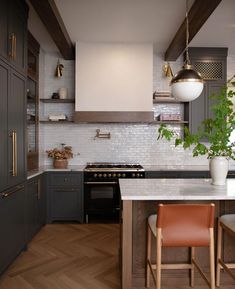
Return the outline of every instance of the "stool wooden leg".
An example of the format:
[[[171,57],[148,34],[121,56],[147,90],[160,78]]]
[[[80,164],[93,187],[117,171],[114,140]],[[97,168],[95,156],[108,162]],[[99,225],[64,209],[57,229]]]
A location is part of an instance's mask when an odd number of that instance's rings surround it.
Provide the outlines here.
[[[211,289],[215,289],[215,264],[214,247],[214,229],[212,228],[208,229],[210,230],[210,271],[211,281],[210,279],[211,283]]]
[[[147,223],[147,250],[146,267],[146,287],[149,288],[150,286],[150,270],[149,263],[151,259],[151,231],[149,226]]]
[[[161,229],[159,228],[157,228],[157,248],[156,265],[156,289],[161,289],[161,252],[162,248],[161,243]]]
[[[220,223],[220,221],[218,221],[218,228],[217,245],[217,261],[216,278],[216,286],[219,287],[220,285],[220,279],[221,269],[219,261],[221,259],[222,255],[222,227]]]
[[[190,279],[191,283],[191,287],[194,287],[195,281],[195,267],[192,261],[193,260],[195,260],[195,247],[191,247],[191,266],[192,264],[191,273],[191,281]]]

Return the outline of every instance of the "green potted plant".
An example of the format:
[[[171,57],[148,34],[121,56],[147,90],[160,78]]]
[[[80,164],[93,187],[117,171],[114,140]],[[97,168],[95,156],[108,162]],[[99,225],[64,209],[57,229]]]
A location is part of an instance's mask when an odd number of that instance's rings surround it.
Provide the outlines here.
[[[184,137],[180,137],[175,131],[168,129],[165,124],[161,125],[158,131],[159,132],[158,139],[164,138],[168,140],[175,138],[175,146],[183,145],[184,150],[193,147],[192,153],[194,157],[201,155],[206,155],[210,162],[209,163],[212,180],[212,184],[217,185],[224,185],[228,171],[228,160],[231,159],[235,160],[235,142],[231,142],[231,135],[235,128],[235,113],[233,110],[233,104],[232,99],[235,95],[235,92],[226,90],[228,88],[223,88],[219,95],[214,94],[209,97],[214,100],[216,104],[211,107],[214,117],[204,120],[199,127],[196,134],[191,134],[187,126],[184,129]],[[206,143],[201,140],[206,139]]]
[[[59,169],[66,169],[68,166],[68,159],[73,158],[72,146],[66,146],[65,144],[61,144],[61,149],[55,148],[51,150],[47,150],[48,157],[52,158],[53,160],[53,164],[54,168]]]

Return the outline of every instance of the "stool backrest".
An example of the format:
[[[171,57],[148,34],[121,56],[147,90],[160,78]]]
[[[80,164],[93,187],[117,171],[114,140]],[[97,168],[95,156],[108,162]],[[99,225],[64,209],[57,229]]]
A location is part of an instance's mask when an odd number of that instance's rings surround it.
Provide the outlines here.
[[[214,228],[214,204],[172,204],[166,205],[160,204],[158,208],[157,227],[161,229],[162,239],[162,246],[169,246],[173,247],[182,246],[190,247],[209,246],[210,239],[210,235],[209,228]]]

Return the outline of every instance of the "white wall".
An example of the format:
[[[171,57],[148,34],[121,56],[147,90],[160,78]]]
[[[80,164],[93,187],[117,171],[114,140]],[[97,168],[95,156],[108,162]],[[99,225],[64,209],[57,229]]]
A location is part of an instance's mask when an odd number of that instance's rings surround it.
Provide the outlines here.
[[[128,44],[94,43],[77,43],[76,48],[76,111],[152,111],[153,63],[153,48],[152,44]]]

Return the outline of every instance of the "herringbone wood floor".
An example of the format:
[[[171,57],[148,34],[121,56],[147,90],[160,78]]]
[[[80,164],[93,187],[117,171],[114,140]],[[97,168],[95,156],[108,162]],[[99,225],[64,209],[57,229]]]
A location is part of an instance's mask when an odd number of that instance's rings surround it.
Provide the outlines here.
[[[120,280],[118,264],[119,230],[119,226],[115,224],[110,225],[94,224],[83,225],[75,224],[52,224],[44,227],[35,237],[28,247],[28,251],[20,253],[20,255],[0,279],[0,289],[98,289],[120,289]]]
[[[120,279],[118,261],[119,235],[119,226],[114,224],[90,224],[86,225],[72,224],[52,224],[44,227],[35,237],[28,247],[27,251],[22,253],[9,268],[0,278],[0,289],[120,289]],[[234,289],[234,285],[229,286],[221,286],[220,289]],[[174,289],[187,289],[192,287],[179,286],[175,286]],[[195,286],[194,289],[208,289],[208,286]],[[163,289],[173,289],[172,287],[163,286]]]

